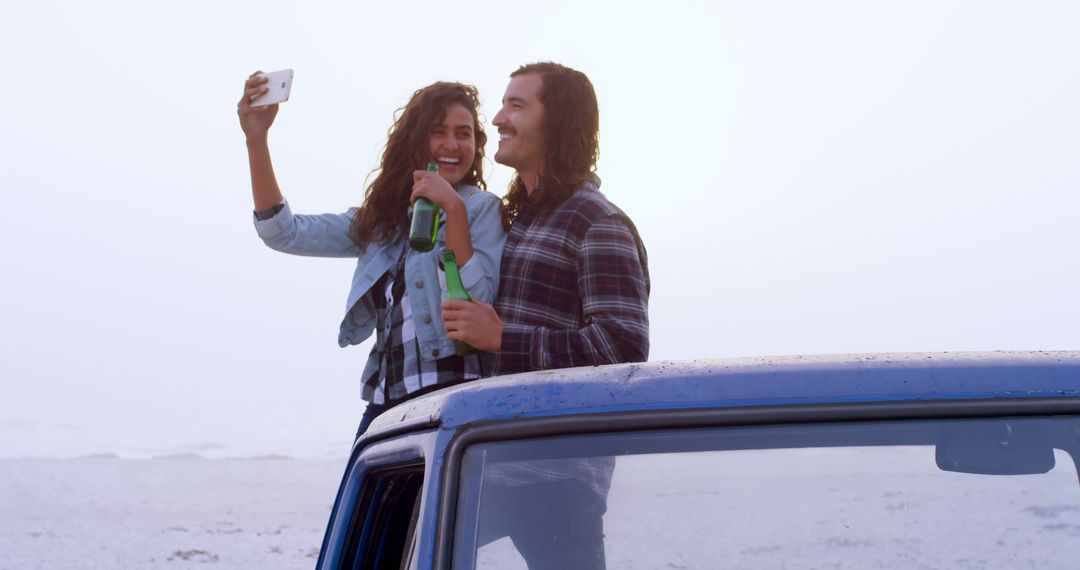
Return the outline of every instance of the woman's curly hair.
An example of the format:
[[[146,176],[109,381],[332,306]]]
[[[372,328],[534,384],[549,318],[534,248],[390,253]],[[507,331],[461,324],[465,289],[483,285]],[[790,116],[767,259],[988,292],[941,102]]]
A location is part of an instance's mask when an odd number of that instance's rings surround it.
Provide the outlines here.
[[[488,140],[478,116],[479,101],[477,89],[470,85],[448,82],[436,82],[413,93],[407,104],[395,112],[395,120],[389,131],[374,181],[367,187],[363,204],[354,214],[350,229],[351,238],[362,249],[374,242],[390,243],[404,236],[409,227],[408,210],[413,184],[413,171],[424,169],[430,159],[429,138],[431,131],[445,119],[447,108],[453,104],[461,104],[474,118],[475,153],[472,164],[462,181],[486,189],[482,171],[485,145]]]

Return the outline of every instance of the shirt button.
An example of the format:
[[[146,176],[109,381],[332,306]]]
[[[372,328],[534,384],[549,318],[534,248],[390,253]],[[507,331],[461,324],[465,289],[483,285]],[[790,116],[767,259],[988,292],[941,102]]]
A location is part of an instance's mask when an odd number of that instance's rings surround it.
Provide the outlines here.
[[[438,357],[440,353],[439,348],[438,350],[437,348],[432,350],[432,354],[434,357]]]
[[[421,289],[423,288],[423,282],[421,281],[416,281],[414,284],[416,288]]]
[[[431,322],[431,317],[428,315],[423,315],[422,319],[421,319],[424,324],[430,324]]]

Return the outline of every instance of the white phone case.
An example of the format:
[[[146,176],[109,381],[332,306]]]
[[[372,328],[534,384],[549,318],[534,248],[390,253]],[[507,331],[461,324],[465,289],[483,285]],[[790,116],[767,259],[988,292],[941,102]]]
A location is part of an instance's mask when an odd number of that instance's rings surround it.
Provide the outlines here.
[[[264,76],[270,79],[265,85],[269,90],[264,94],[258,97],[251,102],[251,106],[258,107],[271,105],[287,101],[289,97],[293,80],[293,69],[285,69],[283,70],[259,74],[259,76]]]

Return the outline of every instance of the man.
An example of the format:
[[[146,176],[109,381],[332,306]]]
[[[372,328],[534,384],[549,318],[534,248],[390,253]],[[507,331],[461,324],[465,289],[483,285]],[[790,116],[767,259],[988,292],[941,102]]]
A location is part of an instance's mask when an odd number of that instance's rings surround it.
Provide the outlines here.
[[[444,301],[441,312],[450,339],[460,340],[491,354],[489,370],[493,375],[578,366],[644,361],[648,358],[649,337],[647,305],[650,286],[645,249],[631,220],[599,192],[599,178],[593,173],[598,156],[599,111],[593,85],[583,73],[552,62],[525,65],[513,73],[494,123],[500,135],[495,161],[517,170],[503,207],[504,223],[509,229],[502,255],[499,286],[494,307],[481,302]],[[532,570],[552,568],[604,568],[603,519],[614,466],[614,457],[583,459],[566,458],[497,465],[485,473],[487,500],[483,501],[478,543],[483,544],[508,535]]]
[[[599,110],[592,84],[583,73],[551,62],[525,65],[513,73],[494,123],[500,135],[495,161],[517,170],[503,207],[504,222],[509,228],[501,263],[499,288],[494,307],[485,303],[446,301],[441,309],[449,337],[493,354],[490,370],[493,375],[576,366],[645,361],[649,350],[647,302],[650,287],[645,249],[631,220],[599,192],[599,179],[593,173],[598,155]]]

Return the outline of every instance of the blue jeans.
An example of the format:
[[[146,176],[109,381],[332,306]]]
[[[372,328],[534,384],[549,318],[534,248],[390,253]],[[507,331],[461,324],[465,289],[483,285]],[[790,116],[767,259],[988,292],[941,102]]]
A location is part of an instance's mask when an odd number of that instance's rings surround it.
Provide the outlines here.
[[[355,437],[358,438],[365,433],[372,422],[378,415],[388,410],[392,406],[368,403],[364,413],[362,417]]]

